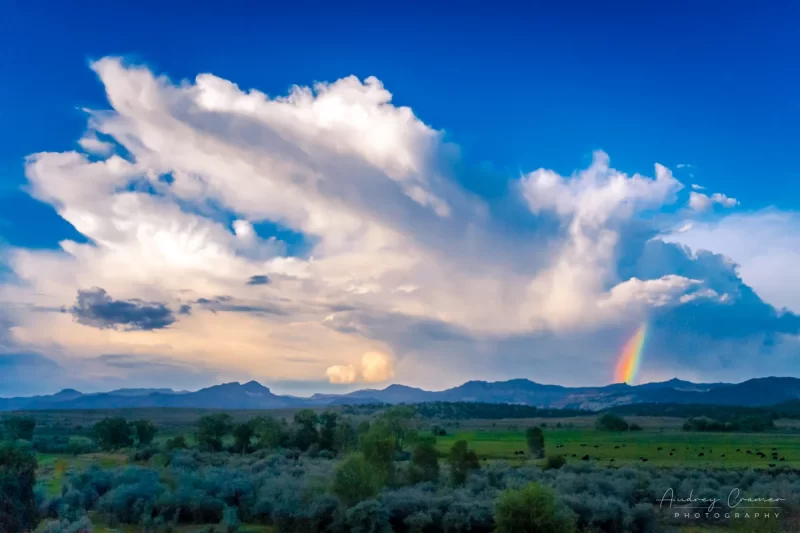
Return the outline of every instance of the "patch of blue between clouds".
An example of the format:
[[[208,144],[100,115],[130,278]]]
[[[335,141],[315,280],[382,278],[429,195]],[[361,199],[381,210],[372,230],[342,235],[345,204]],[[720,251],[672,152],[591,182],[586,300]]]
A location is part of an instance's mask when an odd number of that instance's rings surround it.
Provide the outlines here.
[[[68,222],[59,216],[53,207],[34,199],[22,190],[0,191],[0,241],[12,246],[33,249],[59,249],[58,243],[63,240],[71,240],[81,243],[88,243],[88,239],[79,232]]]

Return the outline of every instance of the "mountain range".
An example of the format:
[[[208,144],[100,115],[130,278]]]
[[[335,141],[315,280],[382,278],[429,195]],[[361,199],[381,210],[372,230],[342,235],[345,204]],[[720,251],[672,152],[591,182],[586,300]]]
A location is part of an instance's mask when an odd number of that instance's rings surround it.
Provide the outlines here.
[[[597,387],[569,387],[541,384],[525,379],[492,382],[470,381],[459,386],[441,391],[431,391],[395,384],[382,389],[365,389],[343,394],[315,394],[308,398],[275,394],[268,388],[255,381],[225,383],[190,392],[167,389],[120,389],[108,392],[86,394],[73,389],[66,389],[52,395],[26,397],[0,398],[0,411],[28,410],[150,408],[266,409],[383,403],[389,404],[435,402],[478,402],[524,404],[540,407],[597,410],[619,405],[638,403],[670,403],[756,406],[769,405],[800,398],[800,379],[788,377],[768,377],[749,380],[738,384],[722,383],[694,383],[677,379],[631,386],[623,383]]]

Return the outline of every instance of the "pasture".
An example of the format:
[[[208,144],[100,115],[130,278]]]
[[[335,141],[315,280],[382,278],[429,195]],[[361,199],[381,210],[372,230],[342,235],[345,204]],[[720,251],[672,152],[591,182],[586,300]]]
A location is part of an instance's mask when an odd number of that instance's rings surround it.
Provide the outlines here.
[[[797,467],[800,463],[800,439],[794,434],[779,433],[763,434],[686,432],[681,430],[664,430],[646,429],[641,431],[605,432],[592,429],[544,429],[546,454],[562,455],[570,462],[580,461],[588,455],[591,462],[612,466],[622,464],[647,464],[657,466],[684,466],[698,468],[770,468],[770,464],[780,467]],[[466,440],[479,457],[488,459],[521,460],[528,458],[524,431],[500,431],[478,430],[474,431],[461,431],[437,437],[437,450],[445,454],[457,440]]]

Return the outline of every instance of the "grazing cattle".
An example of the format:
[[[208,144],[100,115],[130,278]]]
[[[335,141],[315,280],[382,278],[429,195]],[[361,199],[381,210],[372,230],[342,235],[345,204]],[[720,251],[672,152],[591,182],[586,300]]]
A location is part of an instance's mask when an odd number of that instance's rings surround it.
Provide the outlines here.
[[[662,449],[662,447],[658,447],[657,450],[657,451],[661,451]]]
[[[771,464],[770,462],[769,467],[775,467],[776,465],[772,463]]]
[[[741,452],[741,449],[736,449],[737,452]]]
[[[609,462],[615,462],[615,459],[613,458],[609,460],[611,461]]]
[[[572,457],[577,457],[576,454],[573,453],[571,456]]]
[[[583,461],[588,461],[589,459],[589,455],[584,455],[582,458]]]
[[[597,445],[594,445],[594,448],[598,448],[601,446]]]
[[[649,460],[646,458],[642,458],[641,460],[642,462],[646,462]]]
[[[782,457],[778,460],[781,461],[785,461],[785,459],[786,458]]]
[[[619,449],[619,446],[617,445],[613,447],[616,449]]]
[[[585,447],[588,445],[586,444],[580,444],[581,447]]]
[[[777,448],[773,447],[772,449],[773,451],[777,450]]]
[[[723,458],[726,457],[726,456],[727,455],[723,454],[719,457]]]
[[[749,450],[746,450],[746,454],[751,454],[753,453]]]
[[[671,452],[668,454],[671,456],[673,456],[673,453]]]
[[[700,452],[698,455],[698,457],[702,457],[704,456],[704,452]]]

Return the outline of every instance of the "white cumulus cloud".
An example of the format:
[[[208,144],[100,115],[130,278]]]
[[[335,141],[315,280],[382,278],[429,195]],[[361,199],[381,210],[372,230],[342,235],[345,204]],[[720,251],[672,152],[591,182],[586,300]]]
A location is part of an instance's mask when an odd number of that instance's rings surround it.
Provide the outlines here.
[[[404,360],[430,353],[409,330],[441,347],[440,354],[465,353],[465,337],[473,354],[504,339],[540,335],[561,339],[622,324],[702,298],[713,299],[696,257],[673,250],[689,266],[662,268],[636,255],[656,228],[653,215],[674,201],[683,187],[668,168],[656,163],[651,177],[614,169],[607,154],[597,151],[590,166],[568,176],[540,167],[513,181],[508,193],[525,207],[530,233],[504,231],[486,201],[462,189],[448,162],[453,153],[438,131],[425,124],[410,108],[393,105],[391,93],[373,76],[362,81],[352,76],[310,87],[294,87],[286,96],[270,97],[207,73],[178,83],[116,58],[105,58],[92,64],[106,91],[110,109],[89,111],[89,130],[79,142],[84,151],[32,153],[25,163],[31,194],[54,207],[88,242],[62,241],[58,251],[11,248],[2,251],[15,277],[0,284],[0,302],[11,302],[9,343],[32,350],[54,351],[66,357],[92,358],[111,353],[156,355],[276,380],[305,380],[325,375],[332,383],[382,382],[410,371]],[[121,331],[93,328],[64,313],[40,311],[72,305],[79,291],[98,286],[117,300],[155,302],[175,311],[176,322],[158,331]],[[302,238],[307,250],[292,257],[277,236],[261,238],[260,225],[289,229]],[[693,207],[737,204],[731,197],[691,192]],[[646,276],[627,270],[633,264],[651,272]],[[687,240],[696,234],[696,226],[686,226]]]

